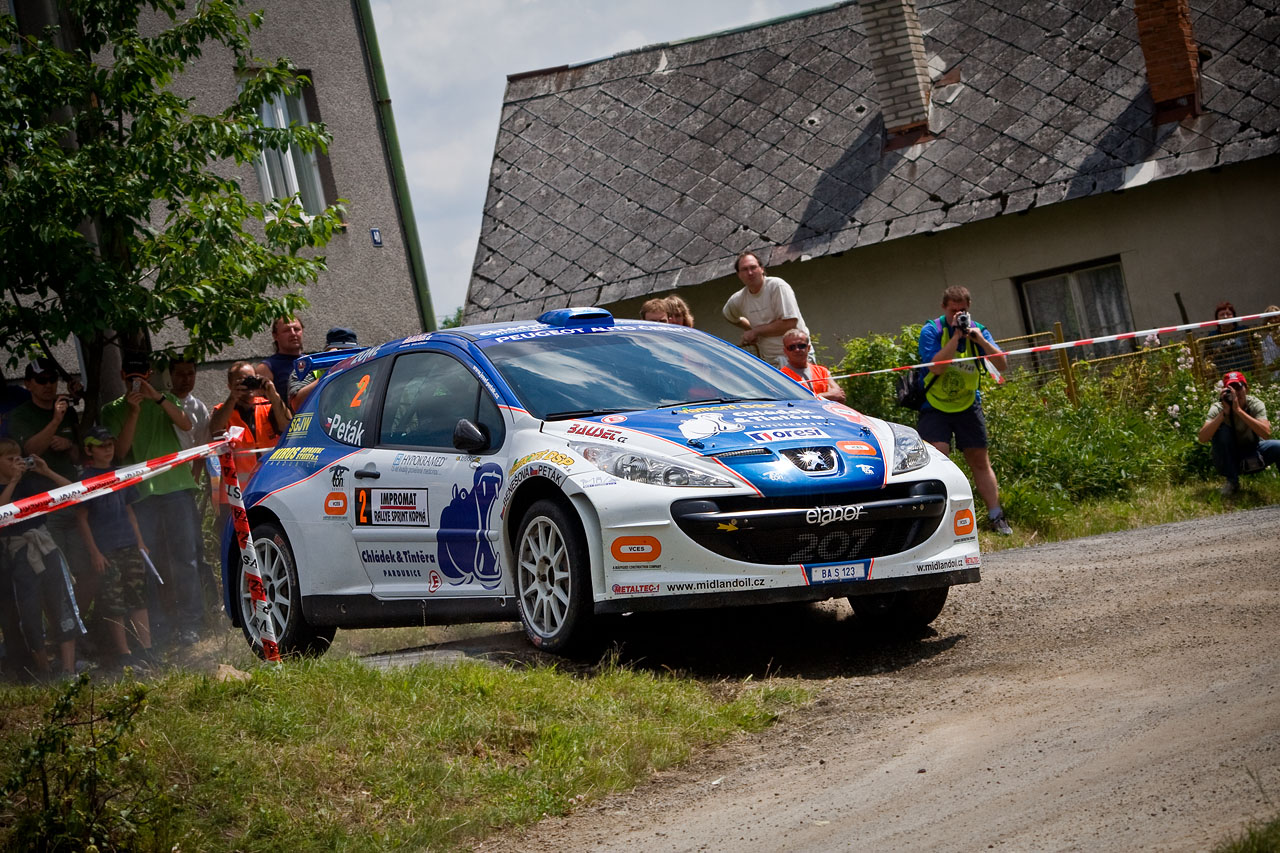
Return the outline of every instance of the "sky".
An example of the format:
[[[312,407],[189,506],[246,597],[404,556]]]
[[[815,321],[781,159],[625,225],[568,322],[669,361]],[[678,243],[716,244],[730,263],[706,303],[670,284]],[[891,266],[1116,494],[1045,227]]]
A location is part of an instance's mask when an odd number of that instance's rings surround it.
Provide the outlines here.
[[[436,318],[449,317],[463,303],[478,242],[484,202],[507,75],[597,59],[645,46],[708,34],[828,5],[828,0],[496,0],[372,0],[373,12]]]

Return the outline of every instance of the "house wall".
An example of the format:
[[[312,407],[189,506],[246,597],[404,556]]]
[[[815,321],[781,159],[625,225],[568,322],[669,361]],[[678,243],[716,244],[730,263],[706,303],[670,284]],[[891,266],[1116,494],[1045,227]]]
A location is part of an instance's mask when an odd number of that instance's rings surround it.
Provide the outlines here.
[[[308,352],[322,347],[327,328],[340,325],[355,329],[362,343],[378,343],[423,331],[387,161],[383,150],[373,92],[368,78],[359,31],[352,3],[329,0],[276,0],[266,6],[263,27],[250,36],[254,54],[267,61],[285,55],[311,77],[320,118],[334,138],[327,152],[337,197],[347,200],[347,231],[335,234],[323,252],[330,270],[303,291],[312,306],[299,315],[305,326],[304,346]],[[238,83],[229,51],[209,50],[178,82],[174,90],[196,97],[195,109],[212,112],[223,109],[235,95]],[[229,348],[201,369],[196,393],[211,404],[226,397],[225,368],[236,359],[258,359],[274,350],[269,330]],[[251,165],[232,170],[249,200],[262,199],[261,185]],[[382,247],[373,246],[370,229],[381,229]]]
[[[835,256],[786,264],[769,269],[793,285],[807,324],[831,359],[842,340],[873,332],[890,333],[938,314],[942,289],[953,284],[966,285],[974,295],[973,314],[999,337],[1027,334],[1014,278],[1118,255],[1121,260],[1134,321],[1138,329],[1182,323],[1173,294],[1180,291],[1191,322],[1212,319],[1214,305],[1224,299],[1232,301],[1240,314],[1261,312],[1266,305],[1280,302],[1280,247],[1275,224],[1280,221],[1280,158],[1275,156],[1222,169],[1164,180],[1128,190],[1036,208],[1027,213],[997,217],[939,233],[880,243]],[[740,285],[732,275],[679,291],[694,312],[698,328],[736,342],[735,330],[721,318],[721,306]],[[641,299],[606,306],[620,316],[637,316]]]

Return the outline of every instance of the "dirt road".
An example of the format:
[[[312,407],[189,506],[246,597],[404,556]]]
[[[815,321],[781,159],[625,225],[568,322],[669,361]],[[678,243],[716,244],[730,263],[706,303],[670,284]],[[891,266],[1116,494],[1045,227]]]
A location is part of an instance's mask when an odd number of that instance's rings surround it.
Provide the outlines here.
[[[915,641],[886,642],[861,632],[847,605],[655,618],[622,625],[626,658],[644,665],[677,669],[706,679],[778,676],[806,683],[819,698],[760,735],[747,737],[646,783],[520,833],[487,840],[483,851],[586,851],[1207,850],[1251,820],[1280,813],[1280,506],[1255,511],[983,556],[983,583],[955,589],[931,636]]]

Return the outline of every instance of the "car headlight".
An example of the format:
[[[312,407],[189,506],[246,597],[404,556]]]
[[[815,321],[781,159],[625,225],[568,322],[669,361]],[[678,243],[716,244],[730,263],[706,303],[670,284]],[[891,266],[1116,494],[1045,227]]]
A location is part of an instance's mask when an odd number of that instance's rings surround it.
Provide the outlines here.
[[[569,446],[575,452],[602,470],[616,477],[636,482],[675,487],[731,487],[735,484],[726,478],[680,465],[642,453],[627,449],[590,443],[571,442]]]
[[[928,447],[915,430],[909,427],[895,423],[890,423],[894,438],[894,456],[893,473],[897,474],[909,472],[925,466],[929,461]]]

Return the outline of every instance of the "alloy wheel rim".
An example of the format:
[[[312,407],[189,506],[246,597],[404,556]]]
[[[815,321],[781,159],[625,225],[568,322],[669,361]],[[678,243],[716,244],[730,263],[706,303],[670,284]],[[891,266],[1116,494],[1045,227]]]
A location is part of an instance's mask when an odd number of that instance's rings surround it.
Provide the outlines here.
[[[279,640],[288,621],[291,606],[289,601],[290,583],[283,553],[273,540],[267,539],[254,540],[254,548],[257,559],[259,572],[270,608],[269,614],[275,639]],[[244,624],[248,625],[256,639],[261,640],[261,632],[256,628],[254,600],[243,582],[241,588],[241,614]]]
[[[568,555],[564,540],[557,526],[546,517],[538,517],[527,527],[522,541],[518,563],[519,592],[526,617],[531,627],[541,636],[549,637],[561,630],[567,617],[570,603],[570,579]]]

